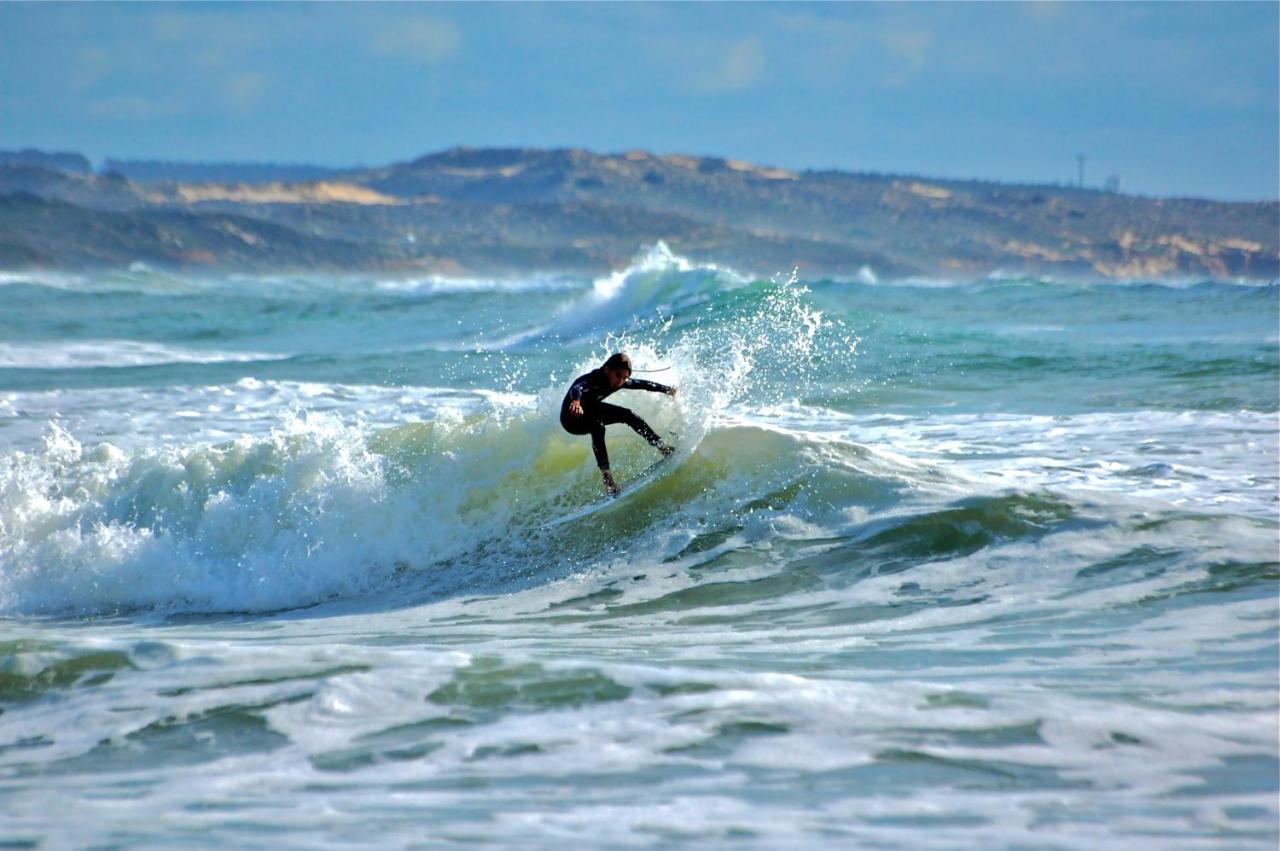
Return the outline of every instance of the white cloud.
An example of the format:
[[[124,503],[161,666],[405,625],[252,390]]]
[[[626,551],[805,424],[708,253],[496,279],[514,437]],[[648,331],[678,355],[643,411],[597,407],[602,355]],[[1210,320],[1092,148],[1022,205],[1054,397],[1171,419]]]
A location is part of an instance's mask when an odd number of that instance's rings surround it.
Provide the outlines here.
[[[983,59],[984,54],[970,52],[966,45],[956,46],[938,38],[932,16],[907,3],[859,5],[851,9],[857,14],[849,18],[819,16],[810,10],[797,12],[787,9],[773,20],[775,29],[786,34],[790,45],[803,44],[803,48],[787,50],[784,54],[791,66],[806,73],[810,83],[821,87],[852,79],[878,81],[882,88],[897,89],[909,84],[918,74],[936,66],[950,66],[957,57],[966,62],[970,54]]]
[[[424,64],[433,64],[450,58],[457,53],[461,43],[461,34],[457,26],[448,20],[426,16],[418,16],[414,18],[400,20],[382,30],[375,35],[372,42],[373,49],[383,55],[400,57]]]
[[[711,60],[711,66],[696,74],[693,81],[694,89],[703,93],[717,93],[738,91],[749,88],[763,77],[766,67],[766,59],[761,40],[756,37],[748,37],[728,45]]]
[[[879,38],[882,46],[893,62],[882,80],[883,84],[890,87],[896,87],[904,85],[929,64],[936,41],[933,33],[926,30],[900,30],[883,33]]]
[[[222,86],[223,98],[229,107],[240,112],[250,112],[263,101],[269,87],[269,78],[264,74],[256,72],[245,72],[231,75],[224,80]]]
[[[82,91],[92,88],[112,73],[116,66],[110,51],[101,47],[86,47],[78,51],[70,67],[69,83],[74,91]]]
[[[172,7],[158,5],[147,21],[151,42],[160,47],[171,46],[183,49],[208,50],[215,47],[223,55],[237,54],[269,43],[272,29],[270,18],[245,14],[244,9],[233,7],[219,8],[215,14],[206,9],[200,12],[179,11]]]
[[[141,121],[182,114],[184,110],[178,101],[171,99],[162,99],[139,95],[126,94],[96,99],[88,104],[87,113],[96,118],[131,120]]]
[[[180,42],[187,41],[200,31],[196,21],[191,15],[175,11],[165,7],[158,7],[160,10],[151,15],[148,22],[151,34],[159,42]]]

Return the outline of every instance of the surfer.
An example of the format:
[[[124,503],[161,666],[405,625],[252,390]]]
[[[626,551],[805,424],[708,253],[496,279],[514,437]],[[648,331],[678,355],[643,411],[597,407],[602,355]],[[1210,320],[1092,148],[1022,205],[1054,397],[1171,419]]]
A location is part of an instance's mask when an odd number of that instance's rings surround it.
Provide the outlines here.
[[[603,402],[603,398],[621,389],[632,389],[676,395],[677,388],[645,380],[631,378],[632,366],[629,356],[624,353],[614,353],[600,367],[577,378],[570,387],[563,400],[560,416],[561,425],[568,433],[576,435],[591,435],[593,452],[607,491],[615,497],[621,490],[611,475],[605,439],[605,426],[621,422],[629,426],[666,457],[676,451],[650,428],[648,424],[629,409]]]

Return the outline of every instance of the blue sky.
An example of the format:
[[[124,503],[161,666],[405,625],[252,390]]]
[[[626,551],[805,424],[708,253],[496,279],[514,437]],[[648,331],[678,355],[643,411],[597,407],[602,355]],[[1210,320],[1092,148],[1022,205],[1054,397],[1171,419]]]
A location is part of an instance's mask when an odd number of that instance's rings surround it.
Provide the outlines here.
[[[338,4],[0,3],[0,147],[79,150],[98,162],[104,157],[305,162],[329,165],[386,164],[452,146],[575,146],[610,152],[632,148],[733,157],[770,165],[1033,182],[1074,181],[1077,153],[1084,153],[1090,185],[1116,174],[1129,192],[1239,199],[1274,199],[1280,191],[1280,4],[1276,3],[1039,3],[660,4]]]

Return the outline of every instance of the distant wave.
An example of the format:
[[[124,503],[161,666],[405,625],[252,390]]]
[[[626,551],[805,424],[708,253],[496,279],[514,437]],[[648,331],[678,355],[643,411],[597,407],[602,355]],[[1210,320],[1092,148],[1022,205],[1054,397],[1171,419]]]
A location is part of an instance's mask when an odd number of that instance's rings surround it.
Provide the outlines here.
[[[128,268],[92,274],[38,270],[28,271],[0,271],[0,286],[28,286],[82,293],[126,292],[158,296],[231,292],[260,297],[291,295],[312,298],[319,294],[342,294],[375,292],[409,295],[498,292],[547,292],[589,289],[592,284],[584,277],[552,272],[496,277],[436,275],[388,275],[353,273],[321,275],[261,274],[237,274],[226,276],[202,277],[198,274],[171,275],[140,263]]]
[[[835,277],[813,282],[817,284],[858,285],[874,287],[929,290],[946,289],[964,289],[983,290],[1006,287],[1043,287],[1060,289],[1154,287],[1183,290],[1199,287],[1218,287],[1256,289],[1276,288],[1280,284],[1278,280],[1190,278],[1164,278],[1106,279],[1100,278],[1064,279],[1048,276],[996,273],[980,278],[956,278],[917,276],[902,278],[881,278],[865,267],[857,275],[849,277]]]
[[[425,277],[391,278],[378,280],[372,285],[379,291],[394,293],[418,294],[429,293],[458,293],[559,291],[582,289],[585,285],[582,280],[569,276],[554,274],[535,274],[519,277],[494,278],[456,277],[436,275]]]
[[[641,250],[627,267],[594,280],[590,288],[562,306],[552,322],[481,343],[485,349],[513,349],[550,340],[577,340],[595,335],[601,330],[615,332],[648,324],[661,323],[679,314],[687,315],[696,309],[748,284],[750,279],[734,271],[714,264],[696,263],[674,253],[660,241]]]
[[[68,288],[82,284],[87,280],[85,276],[68,273],[46,270],[36,270],[8,271],[0,270],[0,286],[27,285],[43,286],[53,288]]]
[[[0,368],[51,369],[146,366],[176,363],[210,363],[267,361],[288,359],[291,354],[197,349],[173,346],[147,341],[99,339],[89,340],[46,342],[0,342]]]

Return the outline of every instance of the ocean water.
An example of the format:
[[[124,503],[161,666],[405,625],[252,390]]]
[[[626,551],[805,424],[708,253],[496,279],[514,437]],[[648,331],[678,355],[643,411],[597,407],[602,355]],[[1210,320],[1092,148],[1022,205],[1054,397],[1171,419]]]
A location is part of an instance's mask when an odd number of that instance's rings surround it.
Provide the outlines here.
[[[309,275],[188,277],[141,267],[101,274],[8,273],[0,277],[0,842],[7,847],[294,847],[1201,848],[1274,849],[1280,838],[1280,360],[1280,288],[1245,282],[876,281],[864,270],[845,279],[759,278],[687,261],[657,245],[601,280],[537,272],[502,280]],[[617,394],[684,450],[664,476],[577,522],[554,522],[602,495],[586,438],[563,434],[555,416],[567,383],[614,350],[628,350],[645,377],[680,387],[680,395]],[[636,435],[611,426],[609,448],[623,486],[656,457]]]

